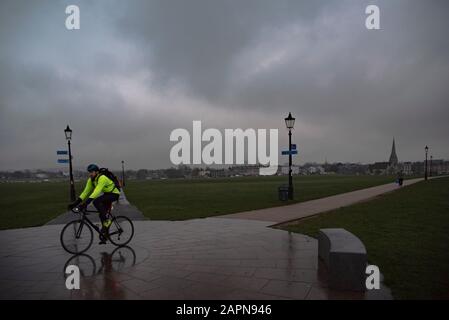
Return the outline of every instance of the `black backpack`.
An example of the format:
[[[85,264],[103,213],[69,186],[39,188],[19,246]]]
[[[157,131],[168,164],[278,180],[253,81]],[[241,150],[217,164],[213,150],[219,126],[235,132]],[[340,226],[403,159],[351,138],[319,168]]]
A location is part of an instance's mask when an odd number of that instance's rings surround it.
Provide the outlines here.
[[[118,179],[112,172],[107,169],[109,168],[100,168],[99,174],[101,175],[105,175],[107,177],[112,180],[116,188],[120,191],[121,191],[121,187],[120,183]]]

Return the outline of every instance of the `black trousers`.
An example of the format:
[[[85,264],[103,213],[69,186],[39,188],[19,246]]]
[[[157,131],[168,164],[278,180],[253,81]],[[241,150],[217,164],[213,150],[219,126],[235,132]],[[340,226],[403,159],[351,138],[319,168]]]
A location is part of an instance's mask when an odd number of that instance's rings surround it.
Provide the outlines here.
[[[119,199],[119,195],[114,193],[104,193],[104,194],[97,198],[92,202],[95,207],[99,212],[99,214],[101,222],[103,222],[106,220],[107,216],[106,217],[109,207],[111,206],[112,202],[116,201]]]

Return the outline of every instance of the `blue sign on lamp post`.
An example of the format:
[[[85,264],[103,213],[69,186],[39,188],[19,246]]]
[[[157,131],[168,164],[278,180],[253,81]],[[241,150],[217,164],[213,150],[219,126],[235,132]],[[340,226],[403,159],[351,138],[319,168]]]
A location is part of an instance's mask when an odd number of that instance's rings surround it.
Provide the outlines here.
[[[298,151],[296,150],[290,150],[292,151],[286,150],[288,151],[282,151],[282,155],[293,155],[298,154]]]
[[[66,150],[57,150],[56,154],[59,155],[68,155],[68,151]],[[64,164],[69,163],[69,159],[57,159],[57,163]]]

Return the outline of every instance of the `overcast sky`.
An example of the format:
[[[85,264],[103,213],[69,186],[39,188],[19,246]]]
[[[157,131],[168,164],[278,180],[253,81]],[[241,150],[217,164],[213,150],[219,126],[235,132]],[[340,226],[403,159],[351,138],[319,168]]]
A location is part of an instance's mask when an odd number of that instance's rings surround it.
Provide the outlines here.
[[[66,148],[63,129],[69,123],[73,130],[74,165],[81,168],[92,162],[119,169],[121,160],[125,160],[127,168],[170,168],[169,152],[174,143],[169,140],[170,132],[178,127],[192,131],[192,120],[201,120],[204,128],[278,128],[280,150],[288,144],[284,118],[290,110],[296,118],[293,139],[300,151],[295,163],[316,162],[367,162],[388,161],[392,140],[395,136],[399,161],[422,160],[427,143],[434,158],[449,158],[449,35],[449,1],[378,1],[220,0],[100,1],[50,1],[0,0],[0,170],[56,167],[56,150]],[[81,30],[70,31],[65,28],[65,7],[71,4],[79,5],[81,13]],[[365,9],[371,3],[380,7],[380,30],[367,30]]]

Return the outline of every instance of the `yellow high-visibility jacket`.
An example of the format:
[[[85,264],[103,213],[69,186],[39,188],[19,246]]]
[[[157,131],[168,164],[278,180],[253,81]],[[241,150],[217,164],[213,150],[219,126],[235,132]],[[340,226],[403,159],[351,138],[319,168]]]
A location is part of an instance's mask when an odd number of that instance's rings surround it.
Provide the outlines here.
[[[86,184],[85,188],[79,197],[83,201],[88,197],[92,199],[96,199],[98,197],[103,193],[113,193],[120,194],[120,192],[115,186],[114,182],[105,175],[97,175],[93,181],[90,177]]]

